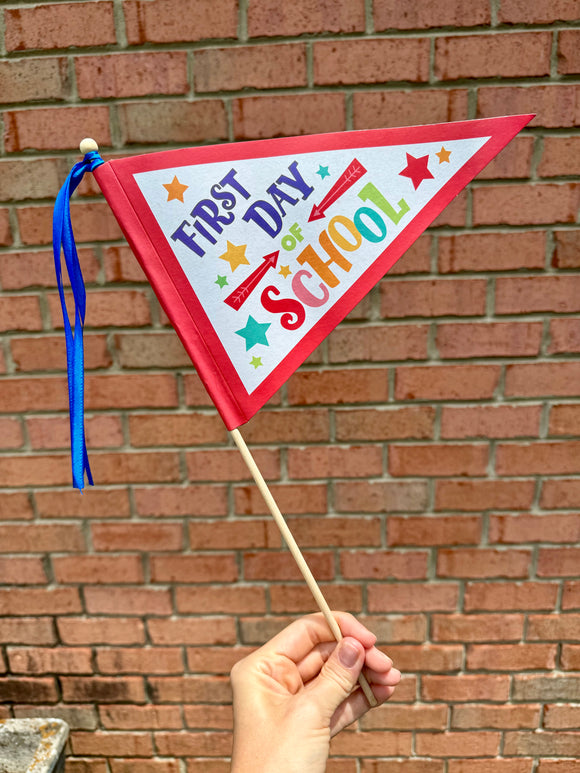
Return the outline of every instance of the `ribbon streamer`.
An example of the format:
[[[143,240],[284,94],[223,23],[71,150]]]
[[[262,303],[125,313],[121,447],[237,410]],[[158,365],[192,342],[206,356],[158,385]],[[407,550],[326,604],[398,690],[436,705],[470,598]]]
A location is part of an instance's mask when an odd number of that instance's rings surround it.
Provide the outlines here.
[[[84,422],[84,362],[83,331],[86,307],[86,293],[75,243],[70,214],[70,199],[87,171],[92,171],[104,162],[97,151],[89,151],[82,160],[74,165],[58,194],[53,212],[53,250],[56,275],[63,316],[66,343],[70,422],[72,474],[74,487],[82,491],[85,484],[85,471],[90,485],[93,485],[86,444]],[[73,327],[71,327],[64,292],[61,262],[61,249],[64,255],[68,275],[70,280],[75,310]]]

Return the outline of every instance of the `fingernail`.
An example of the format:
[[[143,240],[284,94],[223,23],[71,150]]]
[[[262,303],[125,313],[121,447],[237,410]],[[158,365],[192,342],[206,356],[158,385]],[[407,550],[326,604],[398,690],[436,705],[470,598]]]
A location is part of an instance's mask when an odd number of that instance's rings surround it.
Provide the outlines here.
[[[359,651],[351,642],[344,640],[339,644],[338,656],[342,665],[348,668],[354,666],[358,659],[359,655]]]

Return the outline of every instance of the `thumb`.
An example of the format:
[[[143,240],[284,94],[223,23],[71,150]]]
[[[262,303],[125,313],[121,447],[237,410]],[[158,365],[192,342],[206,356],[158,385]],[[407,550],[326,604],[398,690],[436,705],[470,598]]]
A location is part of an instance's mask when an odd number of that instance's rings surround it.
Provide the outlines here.
[[[313,693],[311,697],[315,700],[323,714],[329,721],[333,713],[352,691],[356,684],[364,663],[365,651],[363,645],[357,640],[351,637],[346,637],[341,640],[324,665],[319,675],[312,685]]]

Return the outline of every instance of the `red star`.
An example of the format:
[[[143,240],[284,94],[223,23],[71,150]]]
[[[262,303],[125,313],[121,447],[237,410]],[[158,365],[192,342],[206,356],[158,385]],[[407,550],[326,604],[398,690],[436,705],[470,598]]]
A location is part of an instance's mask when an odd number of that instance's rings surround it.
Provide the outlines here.
[[[406,156],[407,162],[407,167],[398,174],[410,178],[416,191],[421,182],[426,179],[432,179],[433,177],[427,166],[428,160],[428,155],[419,158],[415,158],[407,152]]]

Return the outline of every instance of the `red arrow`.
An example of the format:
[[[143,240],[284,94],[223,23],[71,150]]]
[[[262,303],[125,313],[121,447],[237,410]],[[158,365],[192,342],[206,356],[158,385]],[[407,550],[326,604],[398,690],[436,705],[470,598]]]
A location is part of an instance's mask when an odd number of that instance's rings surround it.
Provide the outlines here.
[[[345,193],[358,179],[364,175],[367,171],[357,159],[355,159],[347,168],[344,173],[340,176],[319,205],[314,205],[309,217],[308,222],[324,218],[325,216],[325,210],[329,207]]]
[[[279,250],[263,257],[263,262],[246,279],[223,301],[237,311],[240,308],[270,268],[276,267],[279,254]]]

